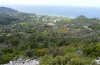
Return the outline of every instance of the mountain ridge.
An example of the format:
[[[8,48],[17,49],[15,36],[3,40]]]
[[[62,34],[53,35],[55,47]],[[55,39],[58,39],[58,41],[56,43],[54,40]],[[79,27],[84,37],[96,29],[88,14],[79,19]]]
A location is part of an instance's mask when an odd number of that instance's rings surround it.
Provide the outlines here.
[[[0,13],[18,13],[18,11],[8,7],[0,7]]]

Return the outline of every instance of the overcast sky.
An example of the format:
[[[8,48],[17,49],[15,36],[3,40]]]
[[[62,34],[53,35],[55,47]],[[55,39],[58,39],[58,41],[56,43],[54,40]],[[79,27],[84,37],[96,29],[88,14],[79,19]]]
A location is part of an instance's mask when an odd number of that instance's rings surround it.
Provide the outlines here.
[[[8,4],[13,5],[49,5],[62,6],[79,6],[92,7],[100,7],[100,0],[0,0],[0,5],[2,5],[2,6],[7,4],[8,6]]]

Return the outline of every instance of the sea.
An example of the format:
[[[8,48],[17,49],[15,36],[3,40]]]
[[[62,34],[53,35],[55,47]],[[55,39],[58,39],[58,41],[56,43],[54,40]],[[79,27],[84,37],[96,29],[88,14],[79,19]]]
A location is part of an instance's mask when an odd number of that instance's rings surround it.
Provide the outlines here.
[[[33,13],[45,15],[59,16],[75,17],[82,15],[83,15],[90,18],[100,18],[100,7],[80,7],[76,6],[78,7],[74,6],[45,6],[41,5],[43,6],[37,5],[6,5],[6,7],[8,7],[12,8],[21,12]]]

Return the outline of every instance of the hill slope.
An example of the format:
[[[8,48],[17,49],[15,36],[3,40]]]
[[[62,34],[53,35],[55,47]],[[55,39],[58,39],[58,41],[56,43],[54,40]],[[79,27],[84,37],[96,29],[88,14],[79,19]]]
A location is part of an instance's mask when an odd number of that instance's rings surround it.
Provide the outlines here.
[[[40,57],[40,65],[96,65],[94,59],[98,57],[100,57],[100,19],[94,18],[88,18],[82,15],[75,18],[62,17],[54,16],[40,15],[36,15],[25,13],[17,12],[19,13],[7,13],[9,14],[2,13],[1,17],[0,17],[2,21],[1,21],[2,23],[0,27],[0,64],[8,63],[11,60],[15,60],[21,57],[26,58],[24,59],[30,58],[32,59],[37,58],[39,59]],[[4,26],[6,25],[2,25],[6,23],[8,24],[9,21],[11,24]],[[18,20],[14,20],[14,18],[18,18]],[[12,21],[12,17],[14,17],[13,19]],[[5,21],[6,20],[8,21]]]
[[[17,13],[18,11],[10,8],[4,7],[0,7],[0,13]]]

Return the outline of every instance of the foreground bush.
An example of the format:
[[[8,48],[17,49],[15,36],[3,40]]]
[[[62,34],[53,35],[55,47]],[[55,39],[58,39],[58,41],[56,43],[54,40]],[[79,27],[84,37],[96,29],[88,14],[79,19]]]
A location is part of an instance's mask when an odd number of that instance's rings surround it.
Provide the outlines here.
[[[92,59],[90,58],[82,57],[75,55],[71,53],[69,53],[64,56],[58,56],[54,57],[49,55],[44,56],[41,60],[40,63],[40,65],[88,65],[93,64]]]

